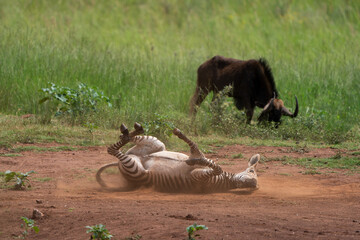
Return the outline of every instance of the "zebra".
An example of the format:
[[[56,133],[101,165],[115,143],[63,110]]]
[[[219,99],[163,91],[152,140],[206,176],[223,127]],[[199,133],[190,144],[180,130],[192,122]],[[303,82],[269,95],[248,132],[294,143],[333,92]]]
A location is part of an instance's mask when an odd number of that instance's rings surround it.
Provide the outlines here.
[[[103,166],[96,172],[96,180],[104,189],[110,189],[101,177],[101,173],[107,168],[112,167],[117,167],[129,184],[128,189],[134,189],[142,186],[151,187],[158,191],[165,192],[195,192],[199,193],[212,192],[224,192],[232,189],[241,188],[258,189],[258,184],[256,171],[256,167],[260,159],[260,154],[253,155],[248,162],[248,166],[245,171],[238,173],[232,173],[224,171],[217,163],[205,157],[196,144],[185,136],[179,129],[175,128],[173,132],[176,136],[187,143],[190,148],[190,156],[182,153],[167,151],[163,142],[152,136],[138,136],[144,132],[141,124],[135,123],[134,126],[135,130],[130,132],[123,123],[120,128],[122,134],[119,141],[108,147],[107,152],[111,155],[116,157],[118,161]],[[119,149],[129,142],[136,144],[124,154]]]

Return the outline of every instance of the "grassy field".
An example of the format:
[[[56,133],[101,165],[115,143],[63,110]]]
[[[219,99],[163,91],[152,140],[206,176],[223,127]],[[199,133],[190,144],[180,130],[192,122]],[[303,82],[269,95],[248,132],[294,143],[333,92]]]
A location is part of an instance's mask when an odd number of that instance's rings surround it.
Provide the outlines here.
[[[211,56],[218,55],[242,59],[265,57],[271,65],[279,93],[286,106],[293,110],[295,106],[294,95],[299,98],[300,112],[297,119],[286,119],[279,129],[251,126],[246,127],[243,113],[236,111],[230,99],[224,99],[220,108],[212,109],[209,98],[201,107],[196,124],[198,132],[202,135],[213,134],[235,137],[244,136],[266,139],[288,139],[306,141],[324,141],[328,143],[360,142],[360,117],[360,1],[317,1],[313,0],[295,1],[263,1],[259,0],[243,1],[131,1],[94,1],[88,0],[76,1],[24,0],[14,1],[0,0],[0,112],[4,115],[36,114],[33,124],[49,123],[49,119],[64,124],[83,126],[90,135],[97,129],[114,129],[122,122],[131,124],[135,121],[143,123],[152,134],[169,135],[166,129],[175,126],[192,133],[188,116],[189,101],[195,87],[197,67]],[[54,101],[38,104],[45,95],[40,89],[50,87],[50,83],[76,90],[79,83],[84,83],[108,96],[113,107],[99,106],[96,112],[90,111],[75,115],[54,117],[58,104]],[[18,135],[9,132],[6,136],[9,140]],[[4,117],[1,123],[5,124],[9,119]],[[63,132],[58,129],[60,135],[65,137]],[[258,108],[254,118],[260,113]]]

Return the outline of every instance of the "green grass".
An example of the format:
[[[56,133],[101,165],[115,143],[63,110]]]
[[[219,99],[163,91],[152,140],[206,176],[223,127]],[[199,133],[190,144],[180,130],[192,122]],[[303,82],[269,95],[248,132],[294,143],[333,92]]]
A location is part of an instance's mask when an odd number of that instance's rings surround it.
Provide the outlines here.
[[[244,157],[241,153],[237,153],[239,154],[235,154],[231,155],[231,158],[234,159],[240,159]]]
[[[360,1],[335,0],[274,1],[248,0],[239,2],[234,0],[204,2],[200,1],[102,1],[69,1],[43,0],[35,1],[22,0],[18,1],[0,1],[1,16],[0,65],[0,112],[15,115],[32,113],[39,117],[34,120],[40,123],[44,117],[54,112],[54,103],[39,105],[38,102],[44,95],[38,90],[49,86],[48,81],[58,85],[74,88],[81,82],[100,89],[110,98],[113,105],[111,109],[104,108],[82,119],[106,129],[114,129],[124,122],[130,125],[135,121],[143,123],[153,121],[156,112],[189,133],[188,104],[196,83],[196,71],[198,66],[207,59],[217,54],[242,59],[266,57],[272,68],[280,95],[290,109],[294,109],[294,95],[298,96],[300,107],[299,118],[287,119],[279,129],[267,129],[256,127],[244,127],[244,117],[229,104],[227,117],[220,124],[214,124],[208,107],[210,98],[202,105],[196,122],[199,134],[205,135],[214,133],[232,137],[245,136],[266,139],[287,139],[324,142],[333,144],[360,140],[359,116],[360,68],[358,61],[360,54]],[[54,135],[37,134],[44,139],[25,134],[15,137],[23,142],[56,139]],[[62,117],[61,122],[66,124],[72,121]],[[11,136],[17,133],[7,132],[2,135]],[[58,129],[57,134],[67,135],[62,130]],[[0,139],[1,146],[7,143]],[[254,118],[260,113],[258,108]]]
[[[69,151],[73,151],[78,150],[78,148],[67,146],[49,147],[28,146],[23,146],[21,147],[16,147],[11,150],[14,152],[20,152],[27,151],[44,152],[52,152]]]
[[[343,169],[358,172],[360,171],[360,157],[348,156],[344,156],[337,154],[332,157],[328,158],[296,158],[285,156],[278,158],[262,158],[262,162],[277,161],[283,164],[288,164],[301,166],[307,169],[303,174],[317,174],[319,169]]]
[[[0,153],[0,157],[17,157],[22,156],[24,155],[13,153]]]

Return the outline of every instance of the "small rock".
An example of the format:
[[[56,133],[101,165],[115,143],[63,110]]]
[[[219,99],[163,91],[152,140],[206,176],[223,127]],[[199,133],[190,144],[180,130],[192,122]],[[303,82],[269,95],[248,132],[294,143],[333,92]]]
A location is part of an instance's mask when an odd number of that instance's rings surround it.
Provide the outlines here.
[[[44,202],[41,200],[36,200],[37,205],[38,204],[42,204]]]
[[[32,219],[36,219],[44,217],[44,214],[37,209],[33,209],[33,212]]]

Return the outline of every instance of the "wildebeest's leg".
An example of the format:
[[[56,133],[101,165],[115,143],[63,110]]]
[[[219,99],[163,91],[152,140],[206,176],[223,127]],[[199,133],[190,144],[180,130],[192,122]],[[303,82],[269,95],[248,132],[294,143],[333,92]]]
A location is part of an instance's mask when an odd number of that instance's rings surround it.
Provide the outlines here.
[[[245,112],[247,120],[246,123],[249,124],[251,123],[251,121],[254,111],[255,105],[251,103],[248,99],[250,98],[246,96],[245,96],[241,98],[234,98],[235,104],[235,105],[239,111],[245,108]]]
[[[247,119],[246,123],[249,124],[251,123],[252,115],[253,117],[254,108],[247,108],[245,111],[247,118]]]
[[[195,90],[194,94],[191,99],[190,104],[190,114],[189,114],[193,119],[193,121],[197,112],[197,110],[200,105],[204,100],[208,94],[209,92],[210,91],[206,88],[203,88],[199,86],[197,86]]]

